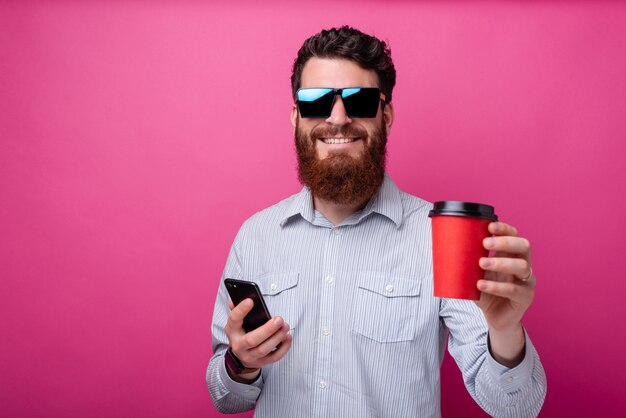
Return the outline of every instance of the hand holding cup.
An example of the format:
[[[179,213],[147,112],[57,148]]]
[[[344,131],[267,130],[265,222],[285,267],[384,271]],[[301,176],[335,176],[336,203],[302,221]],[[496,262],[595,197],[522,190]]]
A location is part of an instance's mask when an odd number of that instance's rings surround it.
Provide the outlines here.
[[[483,239],[483,245],[486,250],[493,251],[493,257],[484,257],[479,260],[479,266],[486,271],[484,278],[476,283],[482,294],[477,304],[482,309],[491,328],[505,330],[515,327],[521,320],[525,312],[533,301],[536,278],[532,271],[532,261],[530,244],[528,240],[519,236],[516,228],[502,222],[492,222],[488,227],[490,232],[494,236]]]

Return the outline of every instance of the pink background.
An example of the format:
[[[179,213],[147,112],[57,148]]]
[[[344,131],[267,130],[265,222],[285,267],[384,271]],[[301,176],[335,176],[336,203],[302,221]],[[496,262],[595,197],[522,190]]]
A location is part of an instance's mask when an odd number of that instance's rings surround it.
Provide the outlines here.
[[[229,247],[241,222],[253,213],[298,190],[290,120],[290,67],[302,40],[324,27],[348,23],[390,41],[399,79],[394,95],[397,117],[390,139],[388,171],[401,188],[429,200],[454,199],[492,203],[502,219],[513,224],[534,244],[535,271],[539,281],[535,303],[524,320],[548,373],[548,394],[542,417],[624,416],[626,409],[623,393],[626,382],[623,352],[626,341],[624,301],[626,81],[626,4],[618,2],[431,2],[252,2],[159,1],[1,2],[0,7],[0,406],[3,416],[133,417],[216,416],[203,379],[210,354],[210,325],[214,298]],[[447,417],[484,417],[466,392],[455,365],[447,358],[443,368],[443,414]]]

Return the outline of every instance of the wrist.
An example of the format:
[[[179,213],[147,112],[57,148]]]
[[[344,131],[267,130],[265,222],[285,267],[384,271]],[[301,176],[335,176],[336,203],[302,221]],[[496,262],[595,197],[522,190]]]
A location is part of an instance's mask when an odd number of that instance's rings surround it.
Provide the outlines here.
[[[521,363],[525,355],[525,334],[520,322],[515,328],[503,330],[501,329],[497,330],[490,327],[488,335],[488,344],[489,350],[493,358],[500,364],[509,368],[513,368]]]
[[[229,346],[224,356],[227,371],[229,376],[235,381],[239,383],[243,383],[247,384],[252,383],[257,379],[261,369],[255,368],[250,368],[246,367],[232,351]]]

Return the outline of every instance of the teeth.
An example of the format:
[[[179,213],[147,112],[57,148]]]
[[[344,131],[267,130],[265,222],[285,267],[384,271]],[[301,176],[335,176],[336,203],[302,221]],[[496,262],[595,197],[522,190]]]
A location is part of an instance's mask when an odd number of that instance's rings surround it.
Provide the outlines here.
[[[350,138],[326,138],[322,140],[324,141],[323,142],[327,144],[344,144],[349,143],[354,141],[356,139]]]

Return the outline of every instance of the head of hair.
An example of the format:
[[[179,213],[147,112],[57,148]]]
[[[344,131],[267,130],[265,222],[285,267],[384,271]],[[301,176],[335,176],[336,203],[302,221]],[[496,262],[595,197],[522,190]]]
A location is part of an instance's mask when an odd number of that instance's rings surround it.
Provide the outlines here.
[[[300,87],[302,72],[307,61],[313,57],[335,59],[346,59],[354,62],[364,69],[375,71],[378,77],[380,90],[386,95],[386,102],[391,102],[393,89],[396,81],[396,72],[391,57],[391,50],[385,42],[373,36],[368,35],[347,25],[342,27],[323,30],[307,39],[300,49],[293,65],[291,80],[292,88],[292,94],[295,98],[296,92]]]

